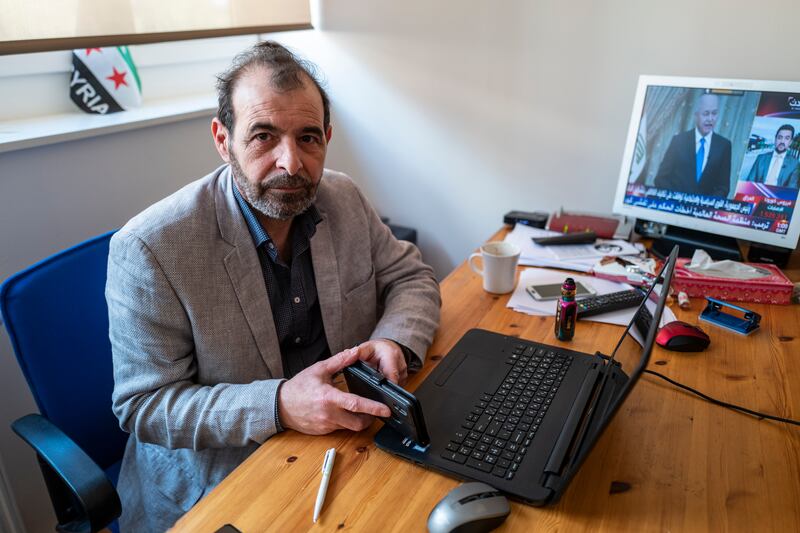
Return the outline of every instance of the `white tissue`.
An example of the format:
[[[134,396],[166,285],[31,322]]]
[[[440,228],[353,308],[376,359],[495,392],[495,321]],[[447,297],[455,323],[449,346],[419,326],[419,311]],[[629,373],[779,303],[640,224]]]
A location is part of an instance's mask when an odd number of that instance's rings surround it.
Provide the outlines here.
[[[735,279],[747,280],[761,278],[771,276],[770,272],[764,269],[744,264],[740,262],[730,260],[714,261],[703,249],[697,249],[694,253],[691,262],[683,267],[688,270],[700,274],[717,277]]]

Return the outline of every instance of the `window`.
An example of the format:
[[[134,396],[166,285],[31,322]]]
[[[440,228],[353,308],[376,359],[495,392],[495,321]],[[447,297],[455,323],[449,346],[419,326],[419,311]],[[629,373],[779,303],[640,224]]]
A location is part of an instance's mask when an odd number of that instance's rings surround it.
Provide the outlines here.
[[[0,0],[0,55],[94,47],[138,44],[312,28],[309,0],[36,0]]]

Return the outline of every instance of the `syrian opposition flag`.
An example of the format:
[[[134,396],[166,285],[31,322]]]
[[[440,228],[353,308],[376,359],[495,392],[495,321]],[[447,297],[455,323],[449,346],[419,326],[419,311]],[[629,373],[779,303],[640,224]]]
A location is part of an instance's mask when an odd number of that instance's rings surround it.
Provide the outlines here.
[[[127,46],[117,47],[91,48],[72,50],[72,70],[69,88],[72,101],[86,113],[106,114],[122,111],[139,106],[141,102],[141,82]]]

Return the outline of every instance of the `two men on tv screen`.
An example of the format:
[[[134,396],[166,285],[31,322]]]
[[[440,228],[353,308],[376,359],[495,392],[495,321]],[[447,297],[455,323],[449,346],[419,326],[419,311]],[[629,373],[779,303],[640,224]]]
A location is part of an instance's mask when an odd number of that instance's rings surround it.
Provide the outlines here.
[[[654,180],[656,187],[680,192],[726,198],[730,193],[731,159],[731,141],[714,131],[719,113],[719,96],[707,93],[700,96],[695,105],[694,112],[695,126],[690,130],[676,134],[671,140]],[[800,163],[789,151],[796,132],[792,125],[784,124],[776,132],[773,152],[759,154],[744,181],[760,183],[774,186],[794,188],[800,187]]]

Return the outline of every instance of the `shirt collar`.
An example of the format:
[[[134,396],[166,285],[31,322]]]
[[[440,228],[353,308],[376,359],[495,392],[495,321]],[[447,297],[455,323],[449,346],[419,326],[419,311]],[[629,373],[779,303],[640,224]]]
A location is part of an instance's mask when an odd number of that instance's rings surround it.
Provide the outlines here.
[[[244,217],[254,243],[257,248],[263,245],[272,243],[272,240],[267,232],[263,228],[259,222],[252,208],[242,196],[235,182],[233,181],[232,186],[234,196]],[[304,233],[306,238],[310,240],[316,231],[316,226],[323,220],[317,208],[312,203],[307,210],[297,216],[298,228]]]
[[[713,131],[710,131],[707,135],[703,136],[696,127],[695,129],[695,144],[699,143],[700,139],[702,138],[706,139],[706,144],[710,143],[712,135],[713,135]]]

